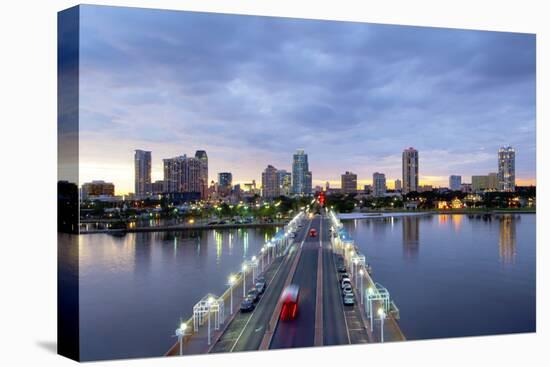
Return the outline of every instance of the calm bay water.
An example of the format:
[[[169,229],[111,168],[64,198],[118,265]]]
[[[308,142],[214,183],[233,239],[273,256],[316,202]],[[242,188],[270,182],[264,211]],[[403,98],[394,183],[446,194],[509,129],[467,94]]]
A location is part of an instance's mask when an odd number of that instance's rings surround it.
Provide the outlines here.
[[[80,296],[81,352],[83,360],[157,356],[162,356],[176,340],[171,336],[178,325],[180,317],[187,318],[191,316],[193,305],[207,293],[221,294],[227,287],[226,283],[229,273],[238,271],[244,259],[256,254],[265,241],[274,235],[278,228],[237,229],[173,232],[130,233],[121,238],[105,234],[82,235],[79,239],[80,275]]]
[[[373,268],[373,278],[387,288],[400,310],[401,317],[400,326],[408,339],[419,339],[526,332],[535,332],[536,308],[536,253],[535,214],[493,216],[489,219],[470,217],[466,215],[440,215],[398,218],[382,220],[361,220],[347,221],[343,224],[349,231]]]
[[[408,339],[418,339],[535,331],[535,214],[495,216],[490,220],[470,218],[465,215],[444,215],[348,221],[344,224],[372,266],[374,279],[387,287],[401,312],[400,324]],[[277,228],[257,228],[176,232],[130,233],[123,237],[114,237],[103,233],[79,236],[81,351],[83,360],[157,356],[163,355],[176,338],[171,337],[181,317],[186,318],[191,315],[193,305],[209,291],[221,295],[230,272],[238,271],[243,260],[256,254],[265,241],[275,234]]]

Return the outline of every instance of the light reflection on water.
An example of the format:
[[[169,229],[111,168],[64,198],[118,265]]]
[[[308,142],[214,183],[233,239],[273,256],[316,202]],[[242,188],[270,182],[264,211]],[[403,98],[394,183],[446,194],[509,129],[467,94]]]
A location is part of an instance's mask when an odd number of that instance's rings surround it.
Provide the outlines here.
[[[207,293],[221,294],[225,290],[227,275],[239,270],[243,260],[258,252],[266,239],[270,240],[278,228],[239,229],[169,232],[129,233],[120,238],[105,234],[79,235],[81,350],[83,360],[155,356],[163,355],[173,342],[171,335],[179,319],[191,316],[193,304]]]
[[[401,318],[400,324],[408,339],[418,339],[535,331],[536,301],[535,227],[536,217],[532,214],[502,214],[490,216],[474,216],[454,215],[412,216],[391,219],[356,220],[344,223],[373,268],[374,279],[387,287],[400,310]],[[401,231],[393,231],[391,226],[400,226]]]

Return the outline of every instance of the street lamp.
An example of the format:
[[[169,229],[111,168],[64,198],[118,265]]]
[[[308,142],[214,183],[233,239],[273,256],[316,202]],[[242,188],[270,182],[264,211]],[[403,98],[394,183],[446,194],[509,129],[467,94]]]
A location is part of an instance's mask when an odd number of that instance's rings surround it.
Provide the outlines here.
[[[371,329],[371,333],[373,330],[373,315],[372,302],[372,298],[373,292],[374,292],[372,287],[369,287],[367,291],[369,296],[368,299],[369,305],[368,303],[369,309],[370,323]]]
[[[381,342],[384,342],[384,320],[386,316],[385,312],[384,312],[383,308],[379,308],[378,311],[378,315],[380,316],[381,324]]]
[[[257,260],[256,256],[254,256],[251,258],[252,264],[252,280],[254,283],[255,279],[255,271],[257,264]]]
[[[265,246],[261,248],[261,271],[265,270],[264,269],[265,259],[264,260],[265,254]]]
[[[246,275],[247,265],[245,264],[242,265],[243,281],[243,297],[246,297]]]
[[[179,354],[180,356],[183,355],[183,339],[185,335],[185,330],[186,332],[187,325],[185,322],[181,322],[180,327],[177,329],[176,329],[175,333],[178,338],[179,348]]]
[[[361,268],[359,272],[361,281],[360,280],[361,296],[361,304],[363,304],[364,291],[363,284],[363,280],[364,270]]]
[[[233,311],[233,287],[235,283],[236,279],[235,275],[231,274],[229,278],[230,292],[230,312],[232,315]]]
[[[209,297],[208,300],[207,305],[208,303],[208,345],[212,344],[211,343],[211,306],[214,300],[213,297]]]
[[[358,281],[357,277],[358,275],[357,268],[358,260],[355,258],[353,261],[353,272],[355,276],[355,284],[357,287]]]

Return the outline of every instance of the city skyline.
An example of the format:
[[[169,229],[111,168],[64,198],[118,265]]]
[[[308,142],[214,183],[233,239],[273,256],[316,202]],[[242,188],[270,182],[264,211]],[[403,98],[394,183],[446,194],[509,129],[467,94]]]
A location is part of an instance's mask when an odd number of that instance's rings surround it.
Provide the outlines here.
[[[132,150],[141,149],[152,152],[151,182],[163,179],[162,159],[181,155],[183,151],[208,151],[210,182],[218,172],[232,171],[234,183],[261,182],[261,173],[268,164],[291,172],[292,153],[301,148],[308,152],[314,185],[339,187],[341,174],[347,170],[358,174],[358,185],[371,184],[374,171],[384,173],[391,189],[396,178],[401,179],[401,151],[412,145],[421,153],[420,185],[447,186],[450,174],[468,177],[498,171],[496,152],[502,146],[512,145],[516,151],[516,185],[535,185],[535,36],[522,34],[444,29],[262,17],[249,17],[179,12],[167,13],[125,8],[91,7],[83,6],[81,14],[83,33],[81,42],[80,161],[80,184],[94,180],[114,182],[117,195],[134,191]],[[228,35],[237,33],[244,38],[239,44],[225,45]],[[201,29],[201,37],[196,37],[195,29]]]

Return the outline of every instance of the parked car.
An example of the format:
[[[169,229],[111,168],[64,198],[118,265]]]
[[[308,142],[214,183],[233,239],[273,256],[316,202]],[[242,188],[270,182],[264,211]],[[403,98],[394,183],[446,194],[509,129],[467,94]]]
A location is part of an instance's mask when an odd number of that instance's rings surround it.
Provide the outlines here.
[[[340,273],[346,273],[347,269],[346,268],[343,264],[338,264],[337,267],[337,271]]]
[[[241,303],[240,307],[240,311],[244,313],[253,311],[255,307],[253,300],[247,297]]]
[[[347,285],[346,286],[342,288],[343,295],[349,294],[353,294],[353,290],[351,286]]]
[[[247,294],[247,298],[248,296],[253,302],[257,302],[259,299],[259,293],[256,288],[249,290]]]
[[[350,277],[348,273],[342,273],[340,277],[340,279],[341,283],[344,279],[349,279]]]
[[[347,285],[349,285],[351,288],[351,282],[349,278],[344,278],[341,282],[341,288],[343,288]]]
[[[265,279],[263,280],[257,280],[255,287],[259,294],[263,294],[266,288],[266,283]]]
[[[351,306],[355,304],[355,298],[353,294],[352,293],[350,294],[345,294],[343,297],[343,304],[347,306]]]

